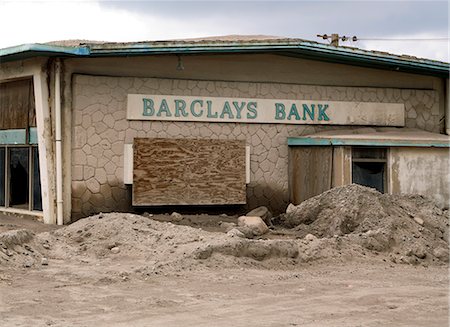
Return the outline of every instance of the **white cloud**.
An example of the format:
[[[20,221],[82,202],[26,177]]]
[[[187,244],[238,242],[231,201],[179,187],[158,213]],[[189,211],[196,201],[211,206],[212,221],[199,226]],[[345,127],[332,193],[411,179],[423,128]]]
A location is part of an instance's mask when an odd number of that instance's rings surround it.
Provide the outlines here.
[[[391,39],[398,39],[389,41],[377,40],[368,40],[358,41],[355,45],[358,47],[369,50],[375,50],[387,52],[400,55],[404,54],[405,55],[415,56],[421,58],[431,59],[449,62],[449,40],[432,40],[443,36],[442,35],[424,34],[416,34],[414,35],[396,35],[384,37]],[[405,40],[412,40],[410,41],[403,41]]]
[[[250,19],[244,19],[238,14],[230,16],[225,12],[219,15],[215,12],[209,15],[206,11],[200,16],[192,17],[181,12],[185,6],[178,7],[180,3],[173,2],[173,15],[163,15],[152,11],[152,6],[147,6],[141,11],[132,11],[126,10],[127,6],[106,6],[98,1],[73,1],[69,0],[57,1],[8,1],[0,0],[0,48],[27,43],[40,43],[58,40],[79,39],[106,41],[134,41],[159,40],[231,34],[262,34],[279,35],[283,30],[290,31],[284,35],[291,35],[292,29],[279,15],[271,21],[262,24],[264,17],[255,16]],[[405,54],[437,60],[449,61],[448,42],[429,41],[372,41],[368,40],[350,44],[364,49],[377,50],[399,54]],[[393,35],[392,38],[436,38],[434,34],[417,34],[415,35]],[[200,3],[192,3],[192,6],[204,6]]]
[[[115,8],[107,8],[100,6],[98,2],[90,1],[30,2],[11,1],[0,3],[0,29],[1,33],[0,42],[0,48],[8,47],[26,43],[40,43],[58,40],[79,39],[107,41],[137,41],[200,36],[202,30],[208,30],[209,26],[192,24],[184,27],[182,21],[154,16],[150,14],[143,15]]]

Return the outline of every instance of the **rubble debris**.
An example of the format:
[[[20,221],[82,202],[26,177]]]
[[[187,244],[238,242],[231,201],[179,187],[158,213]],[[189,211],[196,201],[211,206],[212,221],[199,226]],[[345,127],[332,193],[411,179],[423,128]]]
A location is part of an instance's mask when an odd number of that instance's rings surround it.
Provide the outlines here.
[[[172,220],[172,221],[177,222],[181,222],[179,221],[183,220],[183,216],[180,214],[176,212],[174,212],[170,215]]]
[[[245,238],[244,232],[243,234],[239,229],[235,228],[232,229],[227,232],[228,237],[229,236],[232,237],[236,237]]]
[[[397,261],[405,261],[407,257],[412,257],[422,260],[429,258],[437,258],[442,261],[445,253],[433,251],[438,248],[444,249],[448,248],[448,229],[449,211],[441,209],[432,201],[422,196],[416,195],[396,195],[382,194],[374,189],[354,184],[346,186],[335,188],[307,200],[296,206],[290,205],[283,217],[283,225],[296,231],[297,236],[303,238],[309,234],[316,235],[320,238],[340,238],[342,242],[355,244],[374,252],[397,253]],[[434,254],[440,254],[441,260]],[[416,263],[416,259],[408,259]]]
[[[246,227],[250,229],[252,231],[253,235],[258,236],[262,235],[268,232],[269,230],[267,226],[263,220],[260,217],[256,216],[242,216],[238,218],[238,226],[241,227]]]
[[[116,254],[118,254],[120,252],[120,248],[118,247],[114,247],[110,249],[111,253]]]
[[[273,217],[272,214],[267,207],[263,206],[261,206],[252,210],[245,215],[248,216],[254,216],[259,217],[264,221],[267,226],[271,226],[272,224],[271,218]]]
[[[111,258],[110,254],[121,253],[121,258],[146,262],[159,273],[176,273],[183,270],[209,266],[232,267],[263,267],[269,269],[279,269],[296,266],[302,263],[359,260],[381,260],[401,264],[441,265],[449,262],[448,240],[449,230],[449,212],[436,206],[434,202],[417,195],[402,196],[383,194],[371,189],[357,185],[350,185],[327,191],[296,206],[291,205],[285,214],[281,215],[280,221],[283,225],[275,225],[271,231],[260,217],[254,216],[228,217],[214,216],[216,229],[210,230],[203,229],[212,227],[206,214],[196,220],[198,228],[187,226],[190,218],[183,219],[183,224],[174,224],[169,221],[158,221],[158,218],[171,219],[171,215],[156,215],[152,218],[126,213],[103,213],[101,219],[96,215],[79,220],[72,224],[50,232],[35,234],[27,230],[17,230],[0,233],[0,265],[36,268],[46,260],[84,260],[88,262]],[[416,222],[414,216],[423,220],[423,225]]]

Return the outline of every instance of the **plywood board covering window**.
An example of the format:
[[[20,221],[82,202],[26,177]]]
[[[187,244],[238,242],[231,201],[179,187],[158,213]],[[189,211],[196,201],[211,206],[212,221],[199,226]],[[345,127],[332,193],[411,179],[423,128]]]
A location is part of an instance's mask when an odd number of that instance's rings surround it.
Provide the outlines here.
[[[33,83],[31,79],[25,79],[10,82],[0,83],[0,130],[15,129],[27,129],[30,127],[36,127],[35,107],[34,100]]]
[[[135,138],[133,148],[134,165],[133,172],[133,205],[138,206],[169,205],[207,205],[230,204],[246,204],[245,165],[245,141],[237,140],[175,139],[163,139]]]

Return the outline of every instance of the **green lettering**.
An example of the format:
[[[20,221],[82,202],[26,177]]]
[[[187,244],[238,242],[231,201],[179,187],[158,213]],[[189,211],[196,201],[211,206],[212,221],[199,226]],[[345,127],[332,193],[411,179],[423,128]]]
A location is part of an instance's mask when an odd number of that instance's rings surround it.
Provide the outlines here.
[[[186,109],[186,102],[183,100],[179,100],[177,99],[173,102],[175,102],[175,117],[181,117],[179,116],[187,117],[188,115],[188,114],[185,109]]]
[[[243,109],[244,108],[246,103],[245,102],[241,102],[241,106],[237,101],[234,101],[233,104],[234,108],[235,106],[236,112],[236,117],[237,119],[241,119],[241,113]]]
[[[171,117],[172,115],[171,113],[168,105],[166,99],[162,99],[160,107],[157,113],[158,118],[159,117],[163,114],[161,113],[165,113],[166,117]]]
[[[144,98],[143,101],[143,116],[153,116],[154,114],[154,103],[152,99],[148,99]]]
[[[210,118],[216,118],[218,117],[218,113],[216,112],[215,111],[213,115],[212,112],[212,101],[208,100],[207,102],[206,100],[207,106],[207,117]]]
[[[330,119],[325,112],[328,107],[328,105],[327,104],[323,105],[319,104],[318,107],[319,111],[319,115],[318,120],[320,121],[324,120],[325,121],[329,121]]]
[[[257,116],[257,102],[249,102],[247,105],[247,111],[248,109],[247,115],[247,119],[255,119]]]
[[[275,103],[275,119],[278,120],[284,120],[286,115],[285,112],[285,108],[284,104],[280,103]]]
[[[309,108],[306,104],[303,104],[303,120],[307,120],[306,115],[307,113],[310,119],[310,120],[314,120],[315,116],[315,106],[313,103],[311,106],[311,111]]]
[[[195,117],[199,117],[203,115],[203,108],[201,111],[197,112],[195,110],[195,105],[198,103],[200,106],[201,108],[203,105],[203,100],[193,100],[190,106],[190,110],[193,116]]]
[[[234,116],[231,109],[229,104],[228,101],[225,101],[224,108],[223,106],[222,112],[220,116],[220,118],[224,118],[224,115],[227,114],[228,114],[229,118],[232,119],[234,118]]]
[[[301,119],[296,106],[295,103],[293,104],[292,105],[287,119],[290,120],[291,120],[292,115],[293,116],[295,116],[295,120],[299,120]]]

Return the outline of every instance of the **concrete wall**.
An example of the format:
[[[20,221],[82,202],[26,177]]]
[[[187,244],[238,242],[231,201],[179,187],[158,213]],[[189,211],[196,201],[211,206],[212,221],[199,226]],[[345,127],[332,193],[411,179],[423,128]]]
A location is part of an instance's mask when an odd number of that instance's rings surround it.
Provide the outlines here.
[[[433,90],[437,92],[438,104],[434,109],[440,117],[444,118],[445,98],[445,79],[435,77],[401,72],[362,67],[297,58],[279,55],[263,54],[225,54],[223,55],[195,55],[181,56],[185,70],[177,70],[178,57],[173,55],[109,58],[69,59],[65,61],[66,71],[69,77],[73,73],[96,75],[161,78],[214,81],[280,83],[306,85],[315,85],[345,87],[391,88],[397,100],[404,97],[403,92],[418,90]],[[377,101],[368,94],[364,101]],[[442,119],[439,131],[444,132],[444,120]],[[415,119],[415,114],[411,112],[409,119]],[[423,119],[427,120],[426,115]]]
[[[271,124],[199,123],[171,122],[126,121],[126,98],[128,93],[154,94],[239,97],[248,98],[268,98],[343,101],[392,102],[405,103],[407,127],[415,127],[434,132],[439,132],[439,96],[436,90],[404,90],[385,88],[317,86],[308,85],[250,82],[185,80],[153,78],[115,77],[75,75],[72,84],[72,140],[71,144],[72,170],[72,211],[74,217],[85,216],[97,211],[128,210],[131,202],[123,182],[123,149],[125,143],[132,143],[133,137],[147,137],[233,139],[244,139],[251,148],[251,182],[247,191],[249,207],[267,205],[276,212],[283,211],[289,202],[288,183],[288,156],[287,137],[310,134],[327,129],[349,128],[349,126],[302,126]]]
[[[53,224],[56,223],[56,203],[55,180],[54,139],[54,123],[52,119],[54,115],[52,106],[55,98],[51,96],[54,94],[54,84],[52,78],[52,70],[46,58],[39,57],[21,61],[1,63],[0,70],[0,81],[7,81],[27,77],[32,77],[33,79],[38,140],[41,190],[42,195],[43,219],[45,223]],[[1,210],[30,214],[41,215],[36,212],[30,212],[27,210],[11,208]]]
[[[390,193],[397,194],[412,194],[416,193],[424,195],[434,199],[441,206],[448,208],[450,196],[449,188],[450,180],[450,171],[449,148],[424,148],[400,147],[390,149],[390,172],[391,178]]]

